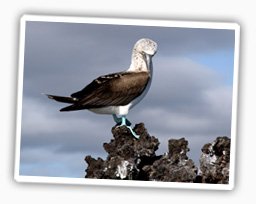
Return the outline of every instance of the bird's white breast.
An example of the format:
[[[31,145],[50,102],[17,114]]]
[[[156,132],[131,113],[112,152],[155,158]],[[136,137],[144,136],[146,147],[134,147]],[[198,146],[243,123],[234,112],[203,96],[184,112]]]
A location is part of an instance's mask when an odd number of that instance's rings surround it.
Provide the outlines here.
[[[91,111],[98,114],[110,114],[123,115],[127,115],[132,105],[132,102],[124,106],[111,106],[99,108],[88,109]]]

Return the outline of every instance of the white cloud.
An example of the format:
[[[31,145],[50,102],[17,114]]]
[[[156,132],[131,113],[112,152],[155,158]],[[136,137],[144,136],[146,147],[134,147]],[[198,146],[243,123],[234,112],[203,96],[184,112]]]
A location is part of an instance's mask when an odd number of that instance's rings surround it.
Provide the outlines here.
[[[42,103],[43,100],[37,100],[32,98],[24,98],[23,105],[23,114],[22,121],[23,133],[36,136],[36,134],[40,132],[45,134],[52,133],[60,134],[65,133],[74,133],[74,130],[77,130],[83,127],[86,129],[93,129],[97,130],[97,124],[88,117],[74,117],[74,114],[60,113],[58,109],[53,109],[54,106],[50,106],[49,104],[54,102],[47,99],[46,98],[45,103]]]
[[[144,118],[150,122],[150,118],[157,118],[152,125],[156,127],[157,124],[162,130],[171,131],[186,132],[191,134],[210,131],[212,134],[216,128],[216,134],[222,131],[217,130],[219,127],[223,131],[224,126],[228,126],[230,121],[232,100],[232,89],[220,80],[218,73],[187,58],[162,58],[155,69],[154,80],[151,89],[145,99],[138,105],[140,114],[139,118]],[[220,126],[216,127],[217,124],[225,124]]]

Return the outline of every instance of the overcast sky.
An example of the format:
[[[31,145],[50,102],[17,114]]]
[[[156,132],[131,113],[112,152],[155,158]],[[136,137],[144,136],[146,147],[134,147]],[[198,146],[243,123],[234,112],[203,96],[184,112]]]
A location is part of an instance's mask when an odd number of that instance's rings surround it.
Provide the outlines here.
[[[44,93],[67,96],[79,90],[100,75],[126,70],[130,66],[131,51],[135,42],[144,37],[153,39],[158,45],[158,53],[153,57],[154,74],[151,87],[146,97],[133,109],[129,112],[128,119],[134,124],[143,122],[151,135],[157,136],[161,143],[157,153],[162,154],[167,151],[167,146],[169,138],[178,138],[185,137],[189,142],[189,156],[198,164],[202,146],[206,143],[213,141],[217,136],[230,136],[231,128],[231,120],[234,50],[235,36],[234,30],[166,27],[156,27],[90,24],[73,23],[35,22],[27,22],[26,27],[24,74],[22,120],[20,171],[20,175],[71,177],[84,177],[86,165],[83,158],[88,155],[105,159],[106,153],[102,146],[104,142],[109,142],[112,138],[111,129],[115,124],[111,115],[98,115],[88,111],[58,112],[65,104],[55,102],[42,95]]]

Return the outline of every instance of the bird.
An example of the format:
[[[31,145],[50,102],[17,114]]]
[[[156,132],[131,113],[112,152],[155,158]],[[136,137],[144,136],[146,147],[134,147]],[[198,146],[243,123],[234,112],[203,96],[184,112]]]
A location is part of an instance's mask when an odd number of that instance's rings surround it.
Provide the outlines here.
[[[143,99],[148,92],[151,85],[153,74],[153,66],[152,59],[157,51],[157,43],[148,38],[142,38],[135,43],[132,50],[131,63],[127,70],[100,76],[87,85],[79,91],[74,93],[69,96],[62,96],[46,94],[48,98],[59,102],[71,104],[59,110],[62,112],[83,110],[85,109],[98,114],[107,114],[112,115],[114,120],[118,126],[126,126],[135,138],[139,139],[140,136],[135,133],[131,127],[131,123],[127,118],[129,111]]]

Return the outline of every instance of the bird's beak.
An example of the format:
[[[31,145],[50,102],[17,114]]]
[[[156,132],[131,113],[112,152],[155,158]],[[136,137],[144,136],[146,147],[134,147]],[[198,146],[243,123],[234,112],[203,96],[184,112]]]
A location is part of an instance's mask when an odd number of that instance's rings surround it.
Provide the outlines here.
[[[147,66],[148,70],[149,69],[152,63],[152,62],[151,58],[152,60],[152,55],[146,54],[145,52],[145,56],[144,54],[145,58],[145,59]]]

